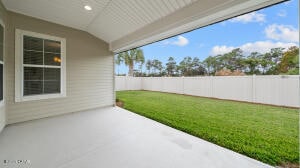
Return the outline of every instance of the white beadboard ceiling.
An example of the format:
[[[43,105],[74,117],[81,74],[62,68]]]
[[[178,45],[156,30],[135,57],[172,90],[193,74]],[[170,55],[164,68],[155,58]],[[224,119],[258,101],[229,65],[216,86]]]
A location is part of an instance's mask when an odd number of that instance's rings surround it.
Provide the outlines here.
[[[198,26],[193,25],[180,30],[174,31],[171,34],[166,32],[184,25],[191,25],[190,23],[200,19],[209,18],[209,15],[217,14],[216,8],[219,11],[233,9],[221,16],[218,15],[218,18],[232,17],[232,13],[236,15],[272,4],[283,0],[2,0],[3,4],[8,10],[59,24],[86,31],[103,40],[109,43],[112,51],[119,51],[124,50],[155,41],[186,31],[205,25],[200,23]],[[141,35],[136,37],[135,32],[142,33],[143,29],[148,36]],[[90,5],[93,9],[89,11],[84,9],[84,5]],[[211,18],[211,20],[206,21],[208,25],[213,21],[219,21],[215,18]],[[233,7],[241,4],[245,4],[238,8]],[[141,44],[136,42],[141,40]],[[144,40],[148,38],[150,40]]]
[[[86,31],[102,39],[107,42],[110,42],[118,39],[142,27],[176,11],[185,6],[197,0],[2,0],[3,3],[8,10],[34,17],[56,23],[82,30]],[[90,5],[93,9],[89,11],[84,9],[84,5]]]

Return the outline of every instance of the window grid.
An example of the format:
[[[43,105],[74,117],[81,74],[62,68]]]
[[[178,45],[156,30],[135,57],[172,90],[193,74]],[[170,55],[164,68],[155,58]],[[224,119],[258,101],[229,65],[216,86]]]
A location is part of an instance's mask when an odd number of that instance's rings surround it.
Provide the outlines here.
[[[23,47],[23,58],[24,56],[24,51],[26,51],[37,52],[42,53],[42,59],[43,65],[29,64],[24,64],[24,57],[22,63],[23,73],[26,66],[27,67],[33,67],[42,68],[42,74],[43,79],[42,80],[42,93],[40,94],[30,94],[29,96],[33,95],[37,95],[54,94],[58,94],[56,93],[45,93],[45,82],[50,82],[54,80],[45,80],[45,68],[51,68],[60,69],[60,74],[62,68],[61,69],[62,64],[58,65],[46,65],[45,62],[45,53],[57,54],[61,55],[61,52],[60,53],[56,52],[51,52],[45,51],[45,40],[47,40],[43,38],[39,38],[41,39],[43,44],[42,45],[43,49],[42,50],[44,51],[41,51],[25,49],[24,44]],[[24,94],[25,86],[25,81],[24,76],[23,79],[23,96],[28,96]],[[61,84],[62,76],[60,75],[60,80],[59,78],[60,85],[60,89],[59,93],[61,93]],[[27,81],[41,81],[39,80],[25,80]],[[23,41],[24,41],[24,34],[22,42]],[[61,46],[60,45],[60,49],[61,51]],[[26,37],[30,37],[32,36],[28,36]]]
[[[47,99],[66,97],[66,39],[60,37],[44,34],[18,29],[16,29],[15,34],[16,38],[15,47],[15,101],[17,102]],[[24,79],[29,80],[38,80],[41,82],[24,82]],[[44,93],[42,93],[43,85],[43,78],[44,80]],[[46,63],[48,65],[41,65]]]
[[[33,50],[23,49],[25,51],[37,52],[44,53],[58,54],[62,54],[57,52],[41,51]]]

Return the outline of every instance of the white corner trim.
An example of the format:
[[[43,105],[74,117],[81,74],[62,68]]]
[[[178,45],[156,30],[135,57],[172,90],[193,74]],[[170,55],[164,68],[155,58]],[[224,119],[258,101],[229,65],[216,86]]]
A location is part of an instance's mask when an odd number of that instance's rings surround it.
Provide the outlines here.
[[[57,98],[66,97],[66,39],[64,38],[49,35],[37,33],[34,32],[17,29],[15,31],[15,102],[29,101],[34,100],[48,99],[53,98]],[[60,89],[61,89],[60,93],[54,94],[46,94],[36,95],[24,96],[23,93],[23,80],[24,82],[23,71],[23,37],[24,35],[51,40],[58,41],[62,42],[61,43],[61,67],[60,65],[61,73],[61,85]]]
[[[21,51],[21,47],[23,43],[22,40],[22,34],[21,30],[17,29],[16,28],[15,37],[15,100],[16,102],[20,102],[22,98],[22,94],[21,96],[22,91],[22,87],[21,82],[22,82],[21,75],[22,77],[21,70],[22,60]]]

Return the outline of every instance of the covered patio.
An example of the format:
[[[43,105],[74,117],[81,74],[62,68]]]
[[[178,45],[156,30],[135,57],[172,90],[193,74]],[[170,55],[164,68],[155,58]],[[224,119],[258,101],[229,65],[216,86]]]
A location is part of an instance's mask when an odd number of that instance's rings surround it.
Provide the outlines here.
[[[143,0],[0,0],[0,132],[0,167],[9,168],[13,167],[60,168],[104,167],[109,168],[126,167],[130,168],[159,167],[165,168],[222,167],[270,167],[265,164],[161,124],[119,108],[115,107],[114,54],[135,48],[224,20],[260,9],[284,1],[282,0]]]
[[[24,122],[7,126],[0,135],[0,161],[7,160],[8,164],[4,164],[4,168],[19,166],[23,167],[64,168],[100,168],[98,167],[113,168],[119,167],[126,168],[144,168],[148,167],[165,168],[169,167],[176,168],[222,167],[239,168],[266,168],[270,166],[242,155],[182,132],[146,118],[117,107],[103,108],[69,114],[48,118]],[[20,159],[25,160],[29,160],[30,164],[24,162],[17,165],[13,162]]]

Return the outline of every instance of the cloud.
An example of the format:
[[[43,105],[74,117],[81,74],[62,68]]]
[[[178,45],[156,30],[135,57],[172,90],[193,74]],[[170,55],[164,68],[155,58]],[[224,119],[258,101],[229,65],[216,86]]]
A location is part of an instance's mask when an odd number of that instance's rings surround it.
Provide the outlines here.
[[[233,50],[234,48],[235,50],[235,47],[223,45],[221,46],[216,45],[218,46],[214,46],[211,51],[211,55],[215,56],[214,55],[224,54],[229,52]]]
[[[161,44],[164,45],[170,45],[183,46],[187,45],[189,42],[190,41],[186,38],[180,35],[178,35],[176,40],[169,40],[169,39],[161,41]]]
[[[239,22],[243,23],[256,22],[265,22],[266,20],[265,14],[260,13],[256,12],[253,12],[246,14],[236,17],[232,19],[229,20],[232,22]]]
[[[265,33],[267,38],[274,40],[281,40],[287,42],[299,42],[299,29],[297,29],[292,26],[288,25],[284,25],[272,24],[265,28]]]
[[[211,51],[211,55],[213,56],[221,54],[224,54],[229,52],[236,48],[240,48],[246,55],[251,53],[252,52],[258,52],[263,54],[270,51],[272,48],[276,48],[281,47],[286,49],[292,46],[296,46],[298,44],[294,43],[275,42],[269,41],[258,41],[251,43],[247,43],[240,46],[225,46],[227,45],[218,46],[218,45],[213,47]]]
[[[286,10],[280,10],[277,14],[277,16],[282,17],[286,17],[287,15],[287,14]]]
[[[182,36],[178,36],[176,42],[175,40],[172,44],[179,46],[184,46],[188,44],[189,43],[188,39]]]

